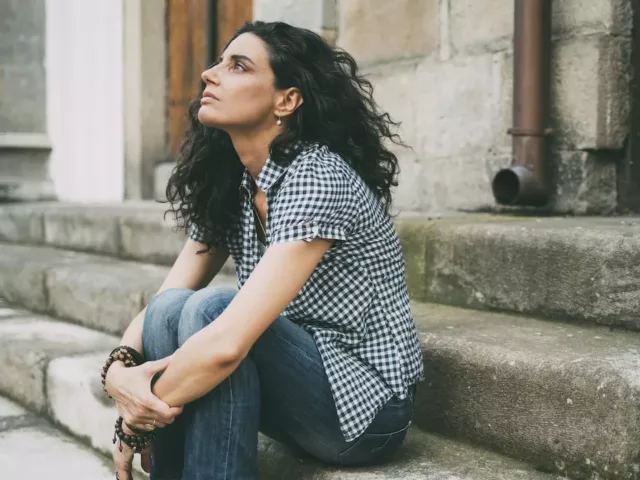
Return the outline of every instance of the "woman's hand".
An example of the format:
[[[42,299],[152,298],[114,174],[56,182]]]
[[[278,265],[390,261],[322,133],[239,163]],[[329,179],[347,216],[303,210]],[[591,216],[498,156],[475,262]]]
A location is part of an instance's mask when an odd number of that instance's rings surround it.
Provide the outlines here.
[[[120,439],[116,438],[115,447],[113,451],[113,457],[116,475],[117,480],[133,480],[132,471],[132,464],[135,454],[133,449],[123,442],[121,443]],[[145,472],[150,473],[151,467],[151,447],[150,447],[141,452],[141,466]],[[133,433],[123,421],[122,429],[125,433],[129,434]]]
[[[107,373],[105,386],[109,394],[116,402],[118,410],[128,426],[142,430],[148,429],[148,425],[161,428],[172,423],[182,411],[182,407],[171,407],[156,397],[151,391],[151,381],[156,373],[164,371],[168,366],[171,356],[160,360],[147,362],[140,366],[128,368],[118,362],[114,363],[109,369]]]

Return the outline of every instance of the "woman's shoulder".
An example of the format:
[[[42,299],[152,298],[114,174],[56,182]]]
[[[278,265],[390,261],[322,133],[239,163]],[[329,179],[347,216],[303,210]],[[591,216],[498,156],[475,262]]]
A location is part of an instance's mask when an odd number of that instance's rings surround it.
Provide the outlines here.
[[[322,181],[342,183],[344,182],[352,184],[360,178],[341,155],[331,150],[328,146],[317,143],[308,143],[303,146],[300,152],[294,160],[291,165],[287,176],[292,179],[302,177],[310,177]]]

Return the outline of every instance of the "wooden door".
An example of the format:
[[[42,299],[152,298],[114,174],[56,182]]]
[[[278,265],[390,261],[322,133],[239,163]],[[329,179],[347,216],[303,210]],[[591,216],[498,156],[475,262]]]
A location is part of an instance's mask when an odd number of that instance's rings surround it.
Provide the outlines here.
[[[216,22],[217,26],[215,38],[216,38],[216,50],[218,55],[231,37],[244,23],[253,19],[253,0],[217,0]]]
[[[172,156],[176,158],[182,141],[187,123],[187,114],[189,103],[201,92],[201,74],[219,55],[221,50],[231,36],[244,22],[253,20],[253,0],[168,0],[168,107],[169,143]]]

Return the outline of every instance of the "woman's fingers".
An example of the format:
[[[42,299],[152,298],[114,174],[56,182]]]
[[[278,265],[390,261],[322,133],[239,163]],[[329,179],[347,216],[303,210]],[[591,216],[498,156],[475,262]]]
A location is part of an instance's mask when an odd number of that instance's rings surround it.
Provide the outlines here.
[[[156,422],[154,426],[153,421],[149,421],[151,422],[139,423],[127,423],[127,424],[130,428],[144,432],[152,431],[156,429],[157,428],[162,428],[166,427],[166,424],[164,424]]]
[[[172,410],[159,412],[153,408],[149,408],[143,405],[134,405],[132,406],[123,406],[120,410],[125,422],[129,424],[144,424],[148,423],[152,424],[155,422],[156,426],[165,426],[174,422],[176,417],[183,409]]]
[[[143,366],[144,370],[148,373],[150,377],[153,377],[156,373],[163,372],[168,366],[172,357],[170,356],[154,361],[149,361],[144,363]]]
[[[142,407],[141,415],[149,416],[156,419],[156,420],[166,424],[171,424],[180,413],[182,413],[182,407],[171,407],[151,393],[150,391],[149,394],[143,398],[140,407]]]
[[[150,473],[151,469],[151,449],[148,449],[141,453],[141,464],[142,468],[146,473]]]
[[[116,476],[120,480],[132,480],[131,469],[134,453],[129,447],[122,443],[122,451],[120,451],[120,441],[117,441],[113,453],[113,457]]]

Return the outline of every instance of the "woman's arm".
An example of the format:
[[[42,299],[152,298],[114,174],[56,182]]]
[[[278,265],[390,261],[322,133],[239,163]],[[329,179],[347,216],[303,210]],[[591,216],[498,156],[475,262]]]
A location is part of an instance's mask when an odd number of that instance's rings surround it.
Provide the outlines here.
[[[151,394],[150,381],[157,371],[163,371],[169,359],[163,359],[134,368],[127,369],[122,362],[113,362],[107,373],[105,387],[110,396],[114,398],[122,415],[129,424],[138,425],[155,421],[161,426],[171,423],[182,409],[172,408]],[[206,254],[197,254],[206,246],[189,239],[185,245],[159,290],[160,291],[170,288],[186,288],[196,290],[207,285],[220,270],[228,257],[227,249],[222,249]],[[127,345],[142,353],[142,335],[145,309],[137,315],[124,334],[121,345]]]
[[[158,293],[170,288],[185,288],[195,290],[202,288],[209,284],[221,269],[230,254],[226,249],[220,248],[205,254],[196,253],[207,247],[203,244],[188,239],[171,269],[158,291]],[[146,310],[146,306],[134,319],[125,332],[120,344],[129,346],[142,353],[142,334],[144,317]]]
[[[301,240],[273,245],[267,250],[246,283],[219,318],[187,340],[183,346],[176,351],[167,369],[154,386],[153,393],[169,405],[180,406],[199,398],[211,390],[232,373],[246,356],[254,343],[295,297],[301,289],[332,243],[328,240],[317,239],[310,242]]]

